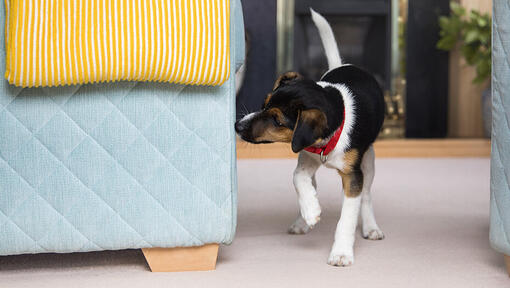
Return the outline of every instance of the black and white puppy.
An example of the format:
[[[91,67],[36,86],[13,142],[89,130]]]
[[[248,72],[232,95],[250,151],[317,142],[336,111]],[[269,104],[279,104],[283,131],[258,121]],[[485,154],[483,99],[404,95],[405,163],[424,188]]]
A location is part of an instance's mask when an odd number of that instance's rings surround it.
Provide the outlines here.
[[[293,152],[299,153],[298,163],[294,173],[294,183],[298,196],[300,215],[288,231],[293,234],[305,234],[320,220],[321,210],[316,191],[315,172],[322,165],[337,170],[343,181],[344,199],[340,219],[337,226],[334,243],[328,261],[329,265],[346,266],[353,264],[353,248],[358,217],[361,212],[363,237],[372,240],[384,239],[384,235],[376,223],[371,202],[370,190],[374,175],[374,150],[372,145],[378,135],[384,120],[384,103],[382,91],[374,77],[357,67],[342,63],[334,36],[329,24],[322,16],[311,9],[312,18],[318,29],[327,57],[330,70],[317,82],[305,79],[297,73],[289,72],[281,76],[276,82],[273,91],[267,95],[261,110],[247,115],[235,124],[235,130],[243,140],[254,143],[291,142]]]

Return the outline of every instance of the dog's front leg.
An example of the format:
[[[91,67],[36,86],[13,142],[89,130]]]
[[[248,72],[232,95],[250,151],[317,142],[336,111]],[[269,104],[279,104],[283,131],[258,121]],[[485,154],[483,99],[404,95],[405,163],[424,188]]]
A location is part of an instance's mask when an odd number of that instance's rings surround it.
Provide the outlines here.
[[[328,264],[336,266],[348,266],[354,263],[353,249],[358,218],[360,212],[361,200],[361,194],[363,183],[363,174],[359,168],[358,168],[347,174],[340,172],[344,191],[344,197],[340,220],[339,220],[335,234],[335,240],[328,260]]]
[[[289,232],[295,234],[300,234],[308,232],[313,226],[317,224],[320,219],[321,210],[316,191],[314,177],[315,173],[320,166],[320,162],[313,158],[305,152],[300,152],[298,160],[298,164],[294,172],[293,182],[297,193],[300,210],[300,215],[294,224],[290,227]]]

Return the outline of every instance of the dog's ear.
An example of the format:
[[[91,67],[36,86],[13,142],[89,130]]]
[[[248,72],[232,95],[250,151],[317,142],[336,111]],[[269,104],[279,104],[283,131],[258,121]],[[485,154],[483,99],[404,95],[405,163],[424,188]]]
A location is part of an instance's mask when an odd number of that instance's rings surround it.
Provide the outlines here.
[[[294,130],[291,144],[293,152],[296,153],[309,146],[317,142],[322,140],[321,138],[325,131],[327,127],[327,119],[325,114],[321,111],[317,109],[311,109],[307,110],[302,110],[298,112],[298,116]]]
[[[296,72],[286,72],[277,79],[274,85],[273,90],[274,91],[281,86],[284,85],[293,80],[302,79],[303,79],[303,76],[300,74]]]

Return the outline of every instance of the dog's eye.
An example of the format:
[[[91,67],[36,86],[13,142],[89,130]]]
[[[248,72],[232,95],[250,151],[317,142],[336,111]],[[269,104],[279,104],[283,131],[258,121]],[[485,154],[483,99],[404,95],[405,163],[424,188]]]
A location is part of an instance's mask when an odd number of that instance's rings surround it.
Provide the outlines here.
[[[280,126],[281,127],[285,125],[279,121],[276,116],[273,116],[273,120],[276,125],[276,126]]]

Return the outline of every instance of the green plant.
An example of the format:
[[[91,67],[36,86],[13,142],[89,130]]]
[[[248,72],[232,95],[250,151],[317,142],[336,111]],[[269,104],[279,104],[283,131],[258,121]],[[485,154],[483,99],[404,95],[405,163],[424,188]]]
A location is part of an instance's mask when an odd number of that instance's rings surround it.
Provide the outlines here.
[[[437,44],[437,48],[442,50],[449,51],[456,47],[458,41],[460,44],[460,50],[467,63],[476,68],[476,76],[473,80],[473,83],[480,84],[490,77],[491,71],[491,16],[485,13],[483,14],[478,11],[473,10],[467,15],[465,9],[455,2],[450,2],[451,16],[442,16],[439,18],[440,32],[440,39]]]

